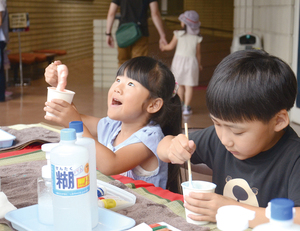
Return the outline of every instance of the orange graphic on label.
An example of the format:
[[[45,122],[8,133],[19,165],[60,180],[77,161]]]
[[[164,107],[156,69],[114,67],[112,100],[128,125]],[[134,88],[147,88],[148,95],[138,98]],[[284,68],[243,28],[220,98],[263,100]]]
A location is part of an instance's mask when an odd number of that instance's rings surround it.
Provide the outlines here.
[[[79,178],[77,178],[77,188],[79,188],[77,189],[86,187],[90,184],[90,180],[89,175],[86,175],[86,176]]]
[[[89,173],[89,163],[87,163],[84,168],[85,173]]]

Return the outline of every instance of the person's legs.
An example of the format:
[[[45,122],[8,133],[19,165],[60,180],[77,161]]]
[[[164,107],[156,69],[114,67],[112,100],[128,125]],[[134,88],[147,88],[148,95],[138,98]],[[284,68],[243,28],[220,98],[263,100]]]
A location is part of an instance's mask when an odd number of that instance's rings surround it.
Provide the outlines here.
[[[6,44],[4,41],[0,41],[0,102],[1,102],[5,101],[5,97],[6,81],[4,67],[4,51]]]
[[[185,105],[191,106],[190,105],[192,99],[193,93],[193,87],[191,86],[185,86],[185,99],[184,101]]]
[[[118,66],[120,67],[123,63],[132,58],[131,55],[132,46],[128,46],[130,47],[122,48],[118,47]]]
[[[183,104],[184,100],[185,86],[183,85],[179,85],[177,93],[180,98],[180,99]]]
[[[191,86],[185,86],[184,105],[183,111],[183,115],[188,115],[192,114],[192,112],[190,104],[192,99],[193,91],[193,87]]]
[[[132,45],[131,56],[131,58],[134,58],[140,56],[147,56],[148,54],[148,37],[144,36],[141,37],[141,38]]]

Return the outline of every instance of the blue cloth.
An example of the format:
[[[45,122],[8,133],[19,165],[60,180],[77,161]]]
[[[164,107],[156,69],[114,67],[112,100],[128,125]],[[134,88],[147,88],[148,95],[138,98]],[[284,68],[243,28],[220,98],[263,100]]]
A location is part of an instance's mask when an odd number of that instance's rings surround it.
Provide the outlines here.
[[[135,180],[142,180],[153,184],[157,187],[162,187],[160,188],[166,189],[166,185],[168,177],[168,164],[162,161],[158,158],[156,150],[158,144],[164,136],[164,135],[159,125],[151,125],[149,124],[133,134],[126,140],[117,146],[113,146],[113,143],[120,131],[122,122],[110,119],[109,117],[105,117],[99,121],[97,128],[98,136],[98,141],[102,144],[107,147],[114,152],[125,146],[132,144],[141,142],[149,148],[157,158],[159,165],[155,171],[154,175],[150,176],[140,176],[135,173],[134,169],[127,171],[125,175],[134,179]]]

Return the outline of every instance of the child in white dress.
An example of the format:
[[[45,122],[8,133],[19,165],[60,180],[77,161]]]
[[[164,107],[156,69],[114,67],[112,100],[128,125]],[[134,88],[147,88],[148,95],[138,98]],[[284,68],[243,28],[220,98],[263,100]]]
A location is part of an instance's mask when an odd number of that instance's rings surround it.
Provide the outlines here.
[[[199,70],[202,71],[200,48],[200,44],[203,38],[199,36],[200,28],[199,16],[196,11],[191,10],[185,12],[178,17],[184,30],[178,30],[174,31],[174,35],[170,43],[162,47],[162,51],[167,51],[172,50],[176,47],[175,55],[172,62],[171,69],[179,85],[178,94],[182,102],[183,106],[183,115],[188,115],[192,114],[192,111],[190,105],[192,99],[193,91],[193,87],[198,85],[199,75]]]

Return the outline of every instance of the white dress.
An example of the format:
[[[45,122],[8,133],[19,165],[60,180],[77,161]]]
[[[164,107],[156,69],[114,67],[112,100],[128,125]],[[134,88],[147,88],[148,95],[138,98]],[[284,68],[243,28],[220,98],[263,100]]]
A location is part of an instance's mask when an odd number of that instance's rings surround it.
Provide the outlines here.
[[[203,37],[196,35],[187,34],[184,30],[173,31],[175,35],[177,39],[177,44],[175,54],[172,62],[171,69],[174,75],[176,80],[179,85],[194,86],[198,86],[199,76],[199,68],[197,59],[196,54],[196,48],[198,43],[201,43]]]

